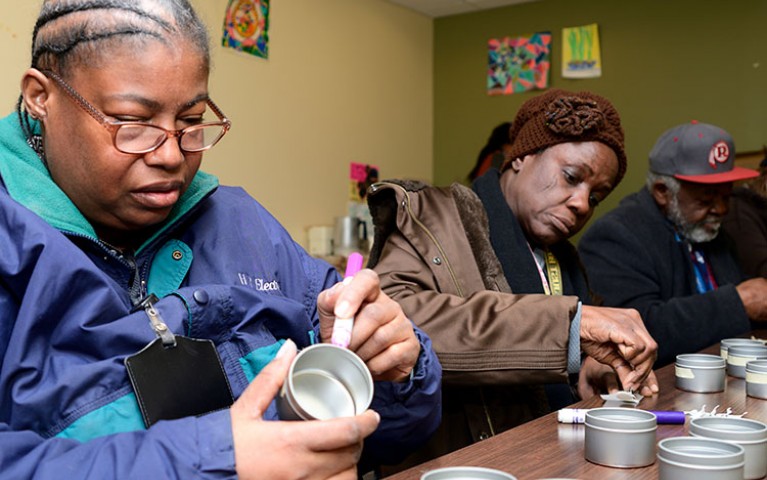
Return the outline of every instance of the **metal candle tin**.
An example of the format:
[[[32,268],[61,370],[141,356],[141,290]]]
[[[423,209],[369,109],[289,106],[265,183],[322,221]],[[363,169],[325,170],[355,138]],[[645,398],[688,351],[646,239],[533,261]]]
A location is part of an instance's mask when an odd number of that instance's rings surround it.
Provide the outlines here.
[[[690,435],[697,437],[702,437],[726,441],[738,444],[744,448],[745,457],[744,476],[745,480],[754,479],[760,479],[767,475],[767,425],[756,420],[734,417],[701,417],[690,420],[689,431]]]
[[[744,449],[740,445],[719,440],[699,437],[669,437],[658,442],[659,480],[743,480],[744,464]]]
[[[732,376],[740,378],[745,378],[745,367],[747,362],[751,360],[767,359],[767,346],[761,345],[732,345],[728,348],[727,365],[727,373]]]
[[[747,363],[745,368],[746,390],[747,395],[753,397],[767,400],[767,360],[752,360]]]
[[[710,393],[723,391],[725,387],[726,375],[725,371],[726,363],[724,359],[717,355],[703,354],[681,354],[676,357],[675,371],[676,379],[676,387],[682,390],[699,393]]]
[[[499,470],[477,467],[467,467],[461,466],[459,467],[452,467],[444,468],[428,471],[420,477],[420,480],[516,480],[516,477]]]
[[[655,447],[657,424],[655,415],[647,411],[627,408],[595,408],[588,411],[585,416],[585,459],[593,463],[613,467],[627,468],[647,466],[655,462]]]
[[[760,346],[764,346],[764,343],[759,340],[754,339],[742,338],[728,338],[720,341],[720,356],[726,360],[728,355],[728,350],[730,346],[735,345],[745,345]]]
[[[277,399],[277,407],[280,418],[284,420],[321,420],[360,414],[368,408],[372,400],[374,387],[372,377],[365,363],[353,352],[347,349],[330,344],[315,344],[300,351],[291,364],[288,375]]]

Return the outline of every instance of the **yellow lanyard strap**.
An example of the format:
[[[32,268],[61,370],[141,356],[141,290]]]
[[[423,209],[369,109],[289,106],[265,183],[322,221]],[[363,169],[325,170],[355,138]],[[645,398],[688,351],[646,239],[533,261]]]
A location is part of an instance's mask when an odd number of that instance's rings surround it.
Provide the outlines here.
[[[539,262],[540,257],[533,251],[529,244],[528,245],[529,250],[533,258],[539,273],[543,288],[546,295],[563,295],[563,287],[561,275],[561,270],[557,259],[550,251],[546,250],[543,251],[542,260],[545,263],[548,276],[544,273]]]
[[[563,295],[563,286],[560,267],[558,261],[552,252],[547,249],[544,253],[551,295]]]

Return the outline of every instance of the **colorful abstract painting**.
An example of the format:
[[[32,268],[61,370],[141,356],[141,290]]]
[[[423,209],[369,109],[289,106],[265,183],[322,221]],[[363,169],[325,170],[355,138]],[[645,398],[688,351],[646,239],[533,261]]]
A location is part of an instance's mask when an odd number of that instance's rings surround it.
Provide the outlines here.
[[[562,76],[565,78],[593,78],[600,77],[602,68],[601,62],[600,46],[597,23],[585,26],[565,28],[563,30],[563,47]]]
[[[269,0],[230,0],[226,12],[222,45],[228,47],[264,58],[268,58]]]
[[[487,89],[489,95],[506,95],[536,89],[544,89],[548,87],[548,81],[550,65],[550,54],[551,32],[539,32],[529,36],[513,38],[493,39],[488,41],[489,59]]]

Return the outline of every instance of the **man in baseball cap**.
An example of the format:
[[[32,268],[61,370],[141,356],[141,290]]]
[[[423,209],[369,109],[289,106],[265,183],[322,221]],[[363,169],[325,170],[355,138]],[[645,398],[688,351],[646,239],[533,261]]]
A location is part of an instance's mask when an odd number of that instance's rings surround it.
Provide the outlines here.
[[[642,190],[623,199],[618,207],[595,222],[579,242],[579,250],[593,287],[608,306],[631,307],[639,311],[649,331],[659,344],[656,368],[674,361],[677,354],[696,352],[724,338],[743,334],[751,329],[750,320],[767,320],[767,279],[746,280],[736,261],[728,238],[719,231],[727,211],[734,182],[755,177],[758,172],[734,165],[735,147],[731,135],[718,126],[693,121],[670,129],[661,135],[650,153],[646,185]]]
[[[657,141],[649,156],[650,164],[650,171],[656,174],[670,176],[683,181],[705,184],[724,184],[756,177],[759,172],[734,165],[735,147],[731,135],[721,128],[713,125],[693,121],[667,130]]]

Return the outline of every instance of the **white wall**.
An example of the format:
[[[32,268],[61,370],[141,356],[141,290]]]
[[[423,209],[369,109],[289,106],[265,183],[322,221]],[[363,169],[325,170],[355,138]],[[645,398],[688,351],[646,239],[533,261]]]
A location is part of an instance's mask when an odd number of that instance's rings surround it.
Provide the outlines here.
[[[381,0],[271,0],[269,60],[265,60],[219,46],[227,0],[192,0],[211,30],[214,67],[210,85],[210,95],[233,121],[233,128],[223,142],[207,154],[202,169],[220,176],[222,183],[241,185],[268,208],[300,243],[306,245],[307,226],[332,223],[334,216],[345,215],[348,190],[348,167],[350,162],[374,163],[380,167],[382,177],[432,178],[433,94],[433,23],[430,18]],[[0,93],[5,110],[10,112],[18,95],[19,78],[29,63],[31,31],[39,9],[40,1],[0,0],[0,62],[3,66]]]

